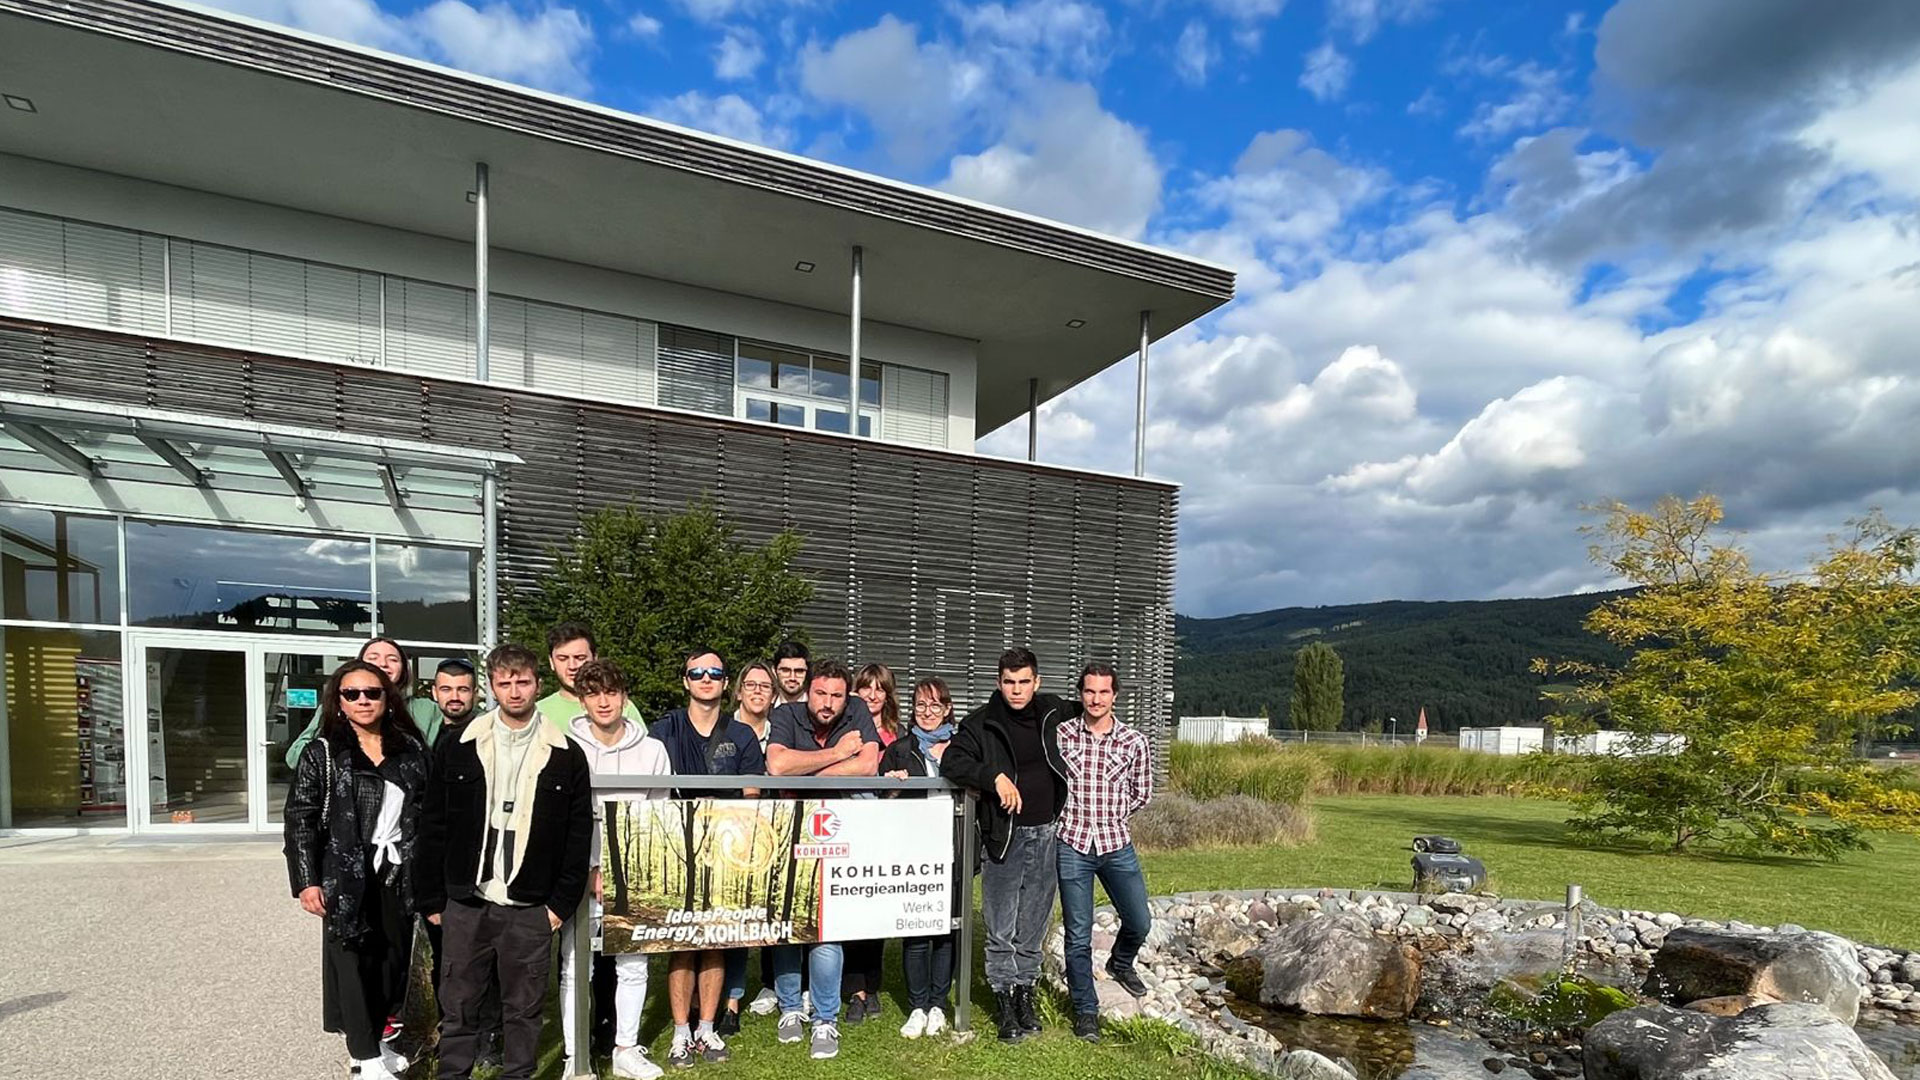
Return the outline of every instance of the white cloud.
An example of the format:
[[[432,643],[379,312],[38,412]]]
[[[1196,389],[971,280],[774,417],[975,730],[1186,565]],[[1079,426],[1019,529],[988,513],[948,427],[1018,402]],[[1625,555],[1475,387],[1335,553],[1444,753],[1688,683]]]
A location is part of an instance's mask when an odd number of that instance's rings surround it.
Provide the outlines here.
[[[997,53],[1001,66],[1038,75],[1066,78],[1085,78],[1102,72],[1108,64],[1111,32],[1105,13],[1099,7],[1076,0],[1024,0],[1011,6],[995,2],[972,7],[955,7],[953,11],[967,40],[969,54]]]
[[[1103,110],[1093,89],[1083,84],[1063,84],[1035,94],[1017,107],[1000,141],[980,153],[954,157],[941,188],[968,197],[1126,237],[1140,236],[1160,200],[1162,172],[1141,130]]]
[[[1185,82],[1194,87],[1206,84],[1209,69],[1219,56],[1211,44],[1205,24],[1198,20],[1192,20],[1187,23],[1174,47],[1175,72]]]
[[[1325,42],[1306,55],[1303,70],[1298,83],[1318,100],[1323,101],[1338,99],[1344,95],[1353,73],[1353,63],[1330,42]]]
[[[1332,26],[1347,33],[1358,43],[1365,43],[1386,23],[1405,25],[1418,21],[1431,13],[1435,6],[1434,0],[1331,0],[1329,7],[1329,21]]]
[[[1805,128],[1800,137],[1805,142],[1830,152],[1843,169],[1869,172],[1882,184],[1913,197],[1920,197],[1920,63],[1885,81],[1860,98],[1827,112]]]
[[[734,93],[712,96],[696,91],[688,91],[677,96],[653,102],[648,109],[651,114],[663,120],[742,141],[777,148],[785,148],[791,145],[794,133],[786,126],[772,121],[757,107]]]
[[[1517,64],[1502,59],[1494,61],[1496,72],[1514,85],[1513,95],[1503,101],[1481,101],[1470,120],[1459,129],[1461,135],[1476,139],[1492,139],[1549,126],[1564,118],[1573,106],[1573,98],[1562,88],[1560,72],[1542,66],[1532,61]]]
[[[403,18],[389,13],[370,0],[232,0],[222,6],[240,13],[338,39],[433,60],[474,73],[580,96],[592,89],[589,68],[595,41],[591,24],[577,9],[549,4],[527,15],[500,1],[477,8],[461,0],[440,0]]]
[[[803,90],[816,100],[855,109],[869,120],[895,162],[907,168],[921,168],[951,149],[976,102],[989,92],[986,69],[939,41],[921,44],[915,27],[888,14],[871,28],[852,32],[825,47],[809,42],[800,56],[800,79]]]
[[[1208,5],[1217,12],[1228,17],[1247,22],[1272,18],[1282,12],[1287,0],[1208,0]]]
[[[716,78],[725,81],[737,81],[751,78],[763,62],[765,55],[758,38],[752,31],[739,28],[729,28],[715,50],[714,70]]]
[[[661,21],[643,11],[637,11],[627,20],[626,27],[628,32],[636,38],[647,39],[653,39],[659,36],[663,28]]]

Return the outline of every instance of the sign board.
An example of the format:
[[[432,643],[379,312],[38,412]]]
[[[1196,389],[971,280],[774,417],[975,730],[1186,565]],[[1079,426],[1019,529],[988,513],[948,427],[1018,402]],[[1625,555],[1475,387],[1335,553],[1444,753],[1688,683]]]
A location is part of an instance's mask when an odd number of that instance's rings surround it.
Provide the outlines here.
[[[656,952],[826,942],[939,934],[951,930],[955,855],[952,797],[938,795],[923,799],[793,799],[605,800],[602,865],[603,953]]]
[[[290,687],[285,690],[286,706],[291,709],[316,709],[318,705],[318,690],[314,688],[298,688]]]

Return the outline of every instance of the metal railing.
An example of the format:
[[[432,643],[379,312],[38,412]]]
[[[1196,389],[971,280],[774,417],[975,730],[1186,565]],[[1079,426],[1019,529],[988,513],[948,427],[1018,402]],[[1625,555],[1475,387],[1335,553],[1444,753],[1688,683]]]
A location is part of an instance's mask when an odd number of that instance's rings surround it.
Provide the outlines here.
[[[973,869],[977,846],[975,792],[943,778],[896,779],[879,777],[622,775],[594,776],[593,788],[596,801],[624,795],[639,795],[664,789],[687,792],[742,792],[751,788],[761,792],[826,793],[826,797],[876,797],[910,791],[941,792],[954,795],[954,813],[960,824],[954,877],[959,915],[951,919],[951,930],[957,933],[954,987],[954,1031],[971,1031],[971,994],[973,955]],[[571,1012],[576,1043],[563,1075],[571,1079],[593,1077],[591,1046],[592,969],[595,935],[591,933],[593,897],[589,891],[573,914],[573,977],[571,998],[560,1004]]]

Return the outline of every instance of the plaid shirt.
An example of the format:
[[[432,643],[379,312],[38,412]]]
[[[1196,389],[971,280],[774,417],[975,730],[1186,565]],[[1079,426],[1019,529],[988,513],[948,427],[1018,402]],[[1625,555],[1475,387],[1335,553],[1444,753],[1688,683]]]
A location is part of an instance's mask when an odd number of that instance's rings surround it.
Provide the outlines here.
[[[1149,803],[1153,793],[1150,742],[1145,735],[1115,718],[1108,734],[1101,736],[1088,731],[1083,717],[1062,723],[1058,730],[1058,745],[1068,773],[1068,797],[1057,823],[1057,839],[1082,854],[1099,855],[1118,850],[1130,844],[1129,818]]]

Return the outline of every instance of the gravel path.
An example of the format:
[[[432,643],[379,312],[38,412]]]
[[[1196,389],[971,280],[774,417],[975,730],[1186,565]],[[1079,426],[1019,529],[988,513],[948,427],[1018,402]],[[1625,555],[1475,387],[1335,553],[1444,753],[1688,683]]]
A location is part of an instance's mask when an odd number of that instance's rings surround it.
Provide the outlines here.
[[[289,898],[278,839],[158,843],[121,837],[0,842],[0,1079],[173,1080],[240,1077],[286,1080],[342,1080],[347,1062],[342,1040],[319,1030],[319,923]]]

